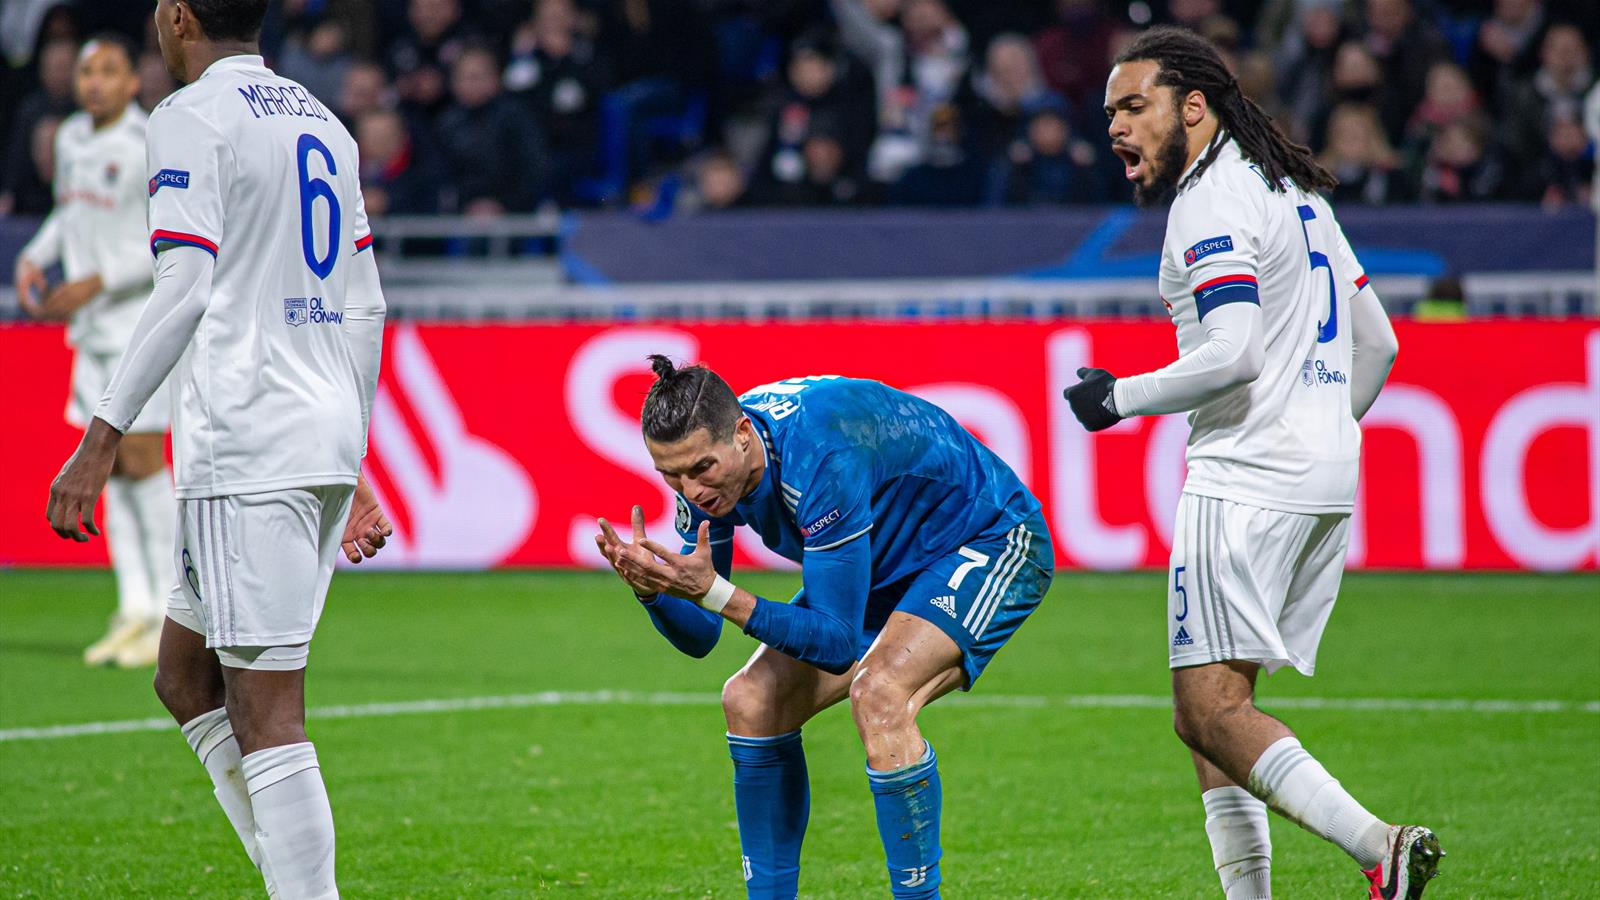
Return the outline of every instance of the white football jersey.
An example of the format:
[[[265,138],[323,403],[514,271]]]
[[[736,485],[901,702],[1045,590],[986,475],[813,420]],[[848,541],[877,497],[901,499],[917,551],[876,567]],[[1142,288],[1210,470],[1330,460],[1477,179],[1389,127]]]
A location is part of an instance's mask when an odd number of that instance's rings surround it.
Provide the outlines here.
[[[175,247],[198,247],[216,257],[210,299],[197,331],[171,375],[176,496],[187,499],[333,484],[355,484],[364,447],[361,388],[343,320],[351,257],[372,244],[359,186],[357,147],[343,124],[300,85],[267,69],[259,55],[224,57],[157,107],[149,122],[149,252],[157,254]]]
[[[1271,509],[1307,513],[1350,511],[1355,500],[1361,435],[1351,410],[1349,375],[1352,365],[1349,300],[1368,283],[1326,200],[1288,184],[1285,191],[1273,191],[1258,167],[1245,160],[1231,139],[1197,181],[1179,192],[1170,209],[1160,268],[1160,290],[1176,327],[1180,355],[1191,353],[1207,341],[1202,318],[1218,306],[1233,302],[1260,303],[1265,361],[1259,377],[1190,412],[1187,492]]]
[[[151,290],[152,266],[146,243],[146,114],[132,103],[114,123],[97,130],[87,112],[77,112],[63,121],[55,138],[54,210],[21,254],[44,269],[59,262],[67,282],[98,274],[104,289],[73,314],[68,324],[67,342],[74,347],[94,353],[120,354],[127,344]]]

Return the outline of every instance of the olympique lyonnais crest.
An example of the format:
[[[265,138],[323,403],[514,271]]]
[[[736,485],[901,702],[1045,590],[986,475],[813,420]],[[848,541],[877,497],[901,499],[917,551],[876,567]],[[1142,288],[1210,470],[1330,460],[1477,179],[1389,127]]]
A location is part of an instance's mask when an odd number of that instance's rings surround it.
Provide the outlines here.
[[[309,307],[307,298],[286,298],[284,302],[284,320],[288,325],[297,327],[309,323]]]
[[[120,170],[115,161],[107,164],[105,171],[105,178],[108,185],[115,185]]]

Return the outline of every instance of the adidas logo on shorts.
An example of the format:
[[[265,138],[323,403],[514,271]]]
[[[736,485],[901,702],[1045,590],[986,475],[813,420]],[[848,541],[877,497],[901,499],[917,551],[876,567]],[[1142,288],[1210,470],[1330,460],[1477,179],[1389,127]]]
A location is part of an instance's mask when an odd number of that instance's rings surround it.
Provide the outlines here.
[[[1187,632],[1185,627],[1181,624],[1172,642],[1173,646],[1185,646],[1192,645],[1194,642],[1192,638]]]
[[[955,597],[951,595],[946,595],[933,598],[930,602],[933,605],[947,613],[950,617],[955,618],[956,614]]]

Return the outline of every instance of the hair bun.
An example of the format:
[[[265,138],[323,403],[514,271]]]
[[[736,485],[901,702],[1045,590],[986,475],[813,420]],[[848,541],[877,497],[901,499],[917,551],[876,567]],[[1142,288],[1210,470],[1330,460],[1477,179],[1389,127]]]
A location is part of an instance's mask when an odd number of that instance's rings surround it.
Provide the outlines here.
[[[677,372],[675,365],[667,356],[660,354],[653,354],[649,356],[651,363],[651,368],[658,378],[664,380],[669,378]]]

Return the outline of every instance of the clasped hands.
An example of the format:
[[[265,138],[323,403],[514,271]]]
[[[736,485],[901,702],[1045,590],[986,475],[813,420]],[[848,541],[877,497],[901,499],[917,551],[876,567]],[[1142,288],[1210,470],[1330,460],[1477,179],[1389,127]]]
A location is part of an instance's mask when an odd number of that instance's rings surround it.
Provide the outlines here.
[[[695,550],[688,554],[677,553],[647,537],[642,507],[634,506],[632,510],[632,542],[624,540],[605,518],[597,520],[602,531],[595,537],[597,547],[616,573],[640,599],[650,599],[662,593],[697,602],[711,589],[716,577],[710,546],[708,522],[701,522],[697,533]]]

